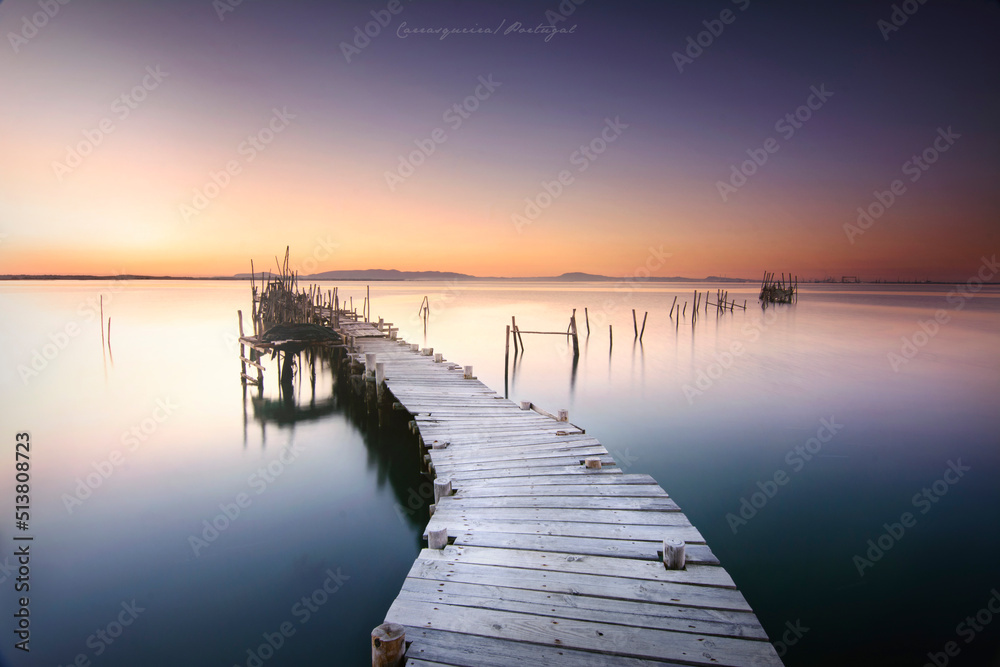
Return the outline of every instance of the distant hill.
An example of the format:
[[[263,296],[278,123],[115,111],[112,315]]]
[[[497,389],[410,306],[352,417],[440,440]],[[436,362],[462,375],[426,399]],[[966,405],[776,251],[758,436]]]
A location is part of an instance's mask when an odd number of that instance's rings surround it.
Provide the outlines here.
[[[570,272],[555,276],[528,277],[522,278],[482,277],[453,272],[425,271],[406,271],[379,269],[367,270],[340,270],[300,276],[300,280],[361,281],[411,281],[426,280],[430,281],[463,280],[551,281],[556,282],[615,282],[631,279],[578,272]],[[727,278],[712,276],[705,278],[676,277],[656,277],[632,279],[642,282],[725,282],[741,283],[749,281],[741,278]],[[233,278],[245,279],[250,278],[250,274],[240,273]]]
[[[375,269],[367,270],[339,270],[299,276],[299,280],[307,280],[386,281],[422,280],[474,280],[481,279],[471,275],[452,272],[424,271],[407,271]],[[251,278],[250,274],[243,273],[236,274],[235,278]],[[264,275],[274,275],[266,271]],[[255,274],[259,278],[262,274]]]

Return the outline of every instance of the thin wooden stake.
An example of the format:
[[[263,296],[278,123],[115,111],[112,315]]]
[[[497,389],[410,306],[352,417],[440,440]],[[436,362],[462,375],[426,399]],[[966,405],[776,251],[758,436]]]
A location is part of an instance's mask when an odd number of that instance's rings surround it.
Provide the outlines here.
[[[100,312],[101,320],[102,346],[102,350],[104,350],[106,346],[104,330],[103,323],[104,323],[103,312],[103,293],[100,296]]]
[[[644,312],[644,316],[641,328],[639,335],[639,340],[641,343],[646,323],[646,320],[648,315],[648,311]]]

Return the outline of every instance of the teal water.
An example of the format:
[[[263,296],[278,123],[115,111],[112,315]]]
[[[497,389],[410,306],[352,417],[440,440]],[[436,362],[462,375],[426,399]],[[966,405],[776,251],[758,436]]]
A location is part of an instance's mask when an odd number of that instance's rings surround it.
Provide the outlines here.
[[[954,665],[998,664],[999,623],[986,606],[1000,581],[999,490],[1000,291],[956,292],[954,286],[806,286],[797,305],[759,309],[754,286],[724,285],[748,311],[685,317],[676,325],[667,316],[673,298],[720,285],[480,282],[372,284],[373,313],[401,327],[401,335],[467,366],[498,392],[504,389],[504,332],[512,314],[525,330],[564,330],[575,307],[581,332],[581,355],[576,365],[564,338],[525,335],[526,348],[506,378],[511,399],[570,410],[570,419],[604,442],[628,472],[649,472],[676,499],[729,570],[790,665],[922,665],[955,641]],[[323,365],[296,376],[297,421],[273,403],[264,408],[243,397],[236,350],[237,309],[250,310],[247,284],[204,282],[0,283],[4,361],[0,366],[0,402],[8,473],[0,472],[0,495],[7,519],[0,522],[0,608],[12,620],[13,444],[17,432],[31,435],[31,656],[0,644],[0,655],[12,665],[71,664],[81,655],[96,665],[248,665],[256,653],[269,665],[366,664],[369,630],[380,622],[420,547],[424,486],[401,434],[376,432],[333,391],[333,378]],[[113,360],[102,354],[97,305],[102,292],[111,330]],[[631,309],[649,313],[641,345],[634,341]],[[267,360],[265,397],[278,397],[274,361]],[[432,307],[426,331],[416,312],[426,294]],[[362,299],[364,284],[340,284],[341,294]],[[986,608],[975,627],[959,624]]]

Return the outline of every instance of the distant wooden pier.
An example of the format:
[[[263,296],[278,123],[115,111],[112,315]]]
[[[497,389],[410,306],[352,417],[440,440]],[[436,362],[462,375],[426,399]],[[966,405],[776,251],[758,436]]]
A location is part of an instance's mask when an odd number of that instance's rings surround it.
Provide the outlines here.
[[[603,444],[569,421],[564,412],[551,415],[530,404],[514,404],[473,377],[472,368],[444,361],[442,354],[388,338],[387,325],[352,322],[340,330],[348,344],[347,362],[366,369],[369,384],[386,400],[409,413],[418,438],[417,462],[435,479],[435,504],[425,534],[430,546],[421,551],[374,638],[374,665],[501,667],[542,664],[581,667],[604,665],[782,665],[753,611],[699,533],[664,490],[648,475],[623,473]],[[404,628],[406,645],[402,663],[378,653],[393,649],[392,640]]]

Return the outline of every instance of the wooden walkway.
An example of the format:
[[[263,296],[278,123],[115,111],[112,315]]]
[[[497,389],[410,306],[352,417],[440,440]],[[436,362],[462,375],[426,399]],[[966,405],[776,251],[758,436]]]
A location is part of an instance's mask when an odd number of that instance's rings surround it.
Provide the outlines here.
[[[508,401],[477,380],[466,378],[462,367],[413,351],[406,342],[389,340],[369,324],[352,322],[342,331],[351,337],[354,355],[374,354],[384,367],[385,386],[412,416],[435,477],[451,479],[453,494],[439,499],[427,530],[447,529],[450,543],[442,549],[422,549],[384,620],[405,626],[408,647],[404,664],[410,667],[499,667],[545,665],[566,667],[696,665],[782,665],[751,608],[696,529],[662,488],[647,474],[623,474],[603,445],[580,428]],[[687,565],[684,570],[667,570],[662,561],[663,540],[677,537],[686,543]],[[600,458],[601,469],[587,469],[584,459]]]

